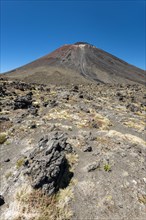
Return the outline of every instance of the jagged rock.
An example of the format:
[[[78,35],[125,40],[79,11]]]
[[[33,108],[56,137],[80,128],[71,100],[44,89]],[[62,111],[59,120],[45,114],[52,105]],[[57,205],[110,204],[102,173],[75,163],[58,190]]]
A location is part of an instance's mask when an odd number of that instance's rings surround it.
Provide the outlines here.
[[[31,106],[28,110],[29,113],[35,116],[38,116],[38,108],[37,108],[33,106]]]
[[[4,198],[1,194],[0,196],[0,206],[1,206],[5,203]]]
[[[32,104],[32,97],[29,93],[28,95],[19,97],[15,99],[14,104],[14,110],[17,109],[25,109],[29,108]]]
[[[5,116],[0,116],[0,122],[6,121],[10,121],[9,117]]]
[[[51,100],[49,104],[50,104],[50,108],[51,106],[52,108],[58,105],[57,101],[55,100]]]
[[[65,152],[70,152],[72,151],[72,147],[66,142],[67,138],[65,134],[56,132],[50,137],[46,136],[39,140],[38,147],[37,147],[30,153],[25,162],[25,174],[31,177],[31,184],[33,188],[38,189],[36,188],[41,188],[44,192],[50,195],[58,190],[62,183],[62,179],[65,173],[66,175],[66,182],[67,180],[68,182],[68,177],[67,175],[71,175],[68,169],[68,164],[65,156]]]
[[[90,146],[86,146],[83,148],[83,152],[91,152],[92,151],[92,147]]]
[[[81,92],[79,95],[79,99],[80,97],[81,99],[85,97],[84,96]]]
[[[43,106],[46,107],[48,106],[49,102],[50,101],[47,101],[43,103]]]
[[[33,122],[30,124],[30,128],[33,129],[37,128],[37,126],[35,122]]]
[[[78,92],[79,90],[79,88],[76,84],[72,90],[74,92]]]
[[[139,111],[140,109],[140,107],[130,103],[130,104],[127,105],[127,107],[130,111],[135,112]]]
[[[13,87],[16,89],[18,89],[22,91],[29,90],[35,89],[34,88],[31,84],[27,84],[23,82],[13,82]]]
[[[10,162],[10,159],[8,158],[3,161],[5,162]]]
[[[6,95],[6,89],[2,86],[0,86],[0,96],[3,97]]]
[[[93,171],[98,168],[100,167],[100,162],[95,162],[93,163],[88,165],[87,168],[88,173],[89,172]]]

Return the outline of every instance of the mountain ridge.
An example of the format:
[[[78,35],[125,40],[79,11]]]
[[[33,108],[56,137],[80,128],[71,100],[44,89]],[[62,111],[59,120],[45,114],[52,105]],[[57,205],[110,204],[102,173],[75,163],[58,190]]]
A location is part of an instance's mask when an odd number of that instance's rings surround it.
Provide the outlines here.
[[[97,48],[93,45],[85,42],[78,42],[74,44],[65,45],[42,57],[34,61],[23,66],[8,72],[3,75],[7,76],[11,78],[15,78],[29,82],[46,83],[64,84],[77,83],[81,84],[101,82],[102,83],[110,83],[114,84],[121,83],[136,83],[145,84],[145,71],[128,63],[109,53],[101,49]]]

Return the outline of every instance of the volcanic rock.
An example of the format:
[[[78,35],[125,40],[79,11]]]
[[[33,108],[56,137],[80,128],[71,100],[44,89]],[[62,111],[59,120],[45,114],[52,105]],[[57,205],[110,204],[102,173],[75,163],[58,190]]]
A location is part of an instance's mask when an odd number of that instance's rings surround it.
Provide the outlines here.
[[[0,196],[0,206],[1,206],[5,203],[4,198],[1,194]]]
[[[32,187],[36,189],[41,188],[46,194],[50,195],[58,190],[59,188],[62,184],[62,179],[65,173],[68,175],[72,175],[69,173],[67,161],[65,156],[65,152],[70,152],[72,151],[72,147],[66,142],[67,138],[64,134],[54,133],[54,135],[48,138],[49,137],[43,137],[39,142],[39,146],[34,149],[27,158],[25,162],[25,174],[26,174],[31,177],[31,183]],[[67,176],[66,177],[66,181],[68,180]]]
[[[14,104],[14,109],[25,109],[29,108],[32,104],[32,98],[30,94],[27,94],[29,95],[19,97],[15,99]]]

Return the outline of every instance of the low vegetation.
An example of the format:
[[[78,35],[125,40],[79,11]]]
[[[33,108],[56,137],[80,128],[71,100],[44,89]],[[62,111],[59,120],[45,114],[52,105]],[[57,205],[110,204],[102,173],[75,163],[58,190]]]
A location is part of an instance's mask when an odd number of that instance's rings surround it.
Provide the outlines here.
[[[17,159],[16,166],[17,170],[18,169],[24,164],[24,160],[26,159],[22,158],[18,160]]]
[[[7,172],[5,176],[6,179],[8,179],[12,176],[12,172],[10,171],[11,172]]]
[[[0,133],[0,144],[3,144],[7,139],[7,134],[3,132],[4,133]]]
[[[111,171],[111,165],[107,164],[104,165],[104,170],[107,172]]]
[[[68,220],[72,217],[72,212],[69,207],[69,203],[72,198],[73,198],[72,183],[67,187],[68,188],[62,189],[57,193],[51,196],[48,196],[44,194],[41,190],[31,190],[31,192],[25,188],[25,187],[18,191],[16,195],[16,198],[17,204],[19,208],[19,216],[16,217],[15,220],[19,220],[26,219],[29,214],[29,220]]]

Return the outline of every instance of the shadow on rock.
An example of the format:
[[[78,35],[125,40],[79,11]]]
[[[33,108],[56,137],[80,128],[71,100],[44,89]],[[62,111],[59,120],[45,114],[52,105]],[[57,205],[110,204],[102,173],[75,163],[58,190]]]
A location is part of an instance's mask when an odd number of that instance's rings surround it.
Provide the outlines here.
[[[30,177],[31,184],[34,189],[38,189],[41,188],[44,193],[50,195],[54,193],[60,189],[61,188],[66,188],[70,181],[73,176],[73,173],[69,171],[69,165],[67,160],[65,156],[66,153],[71,153],[73,150],[70,144],[67,143],[67,135],[59,132],[56,132],[52,135],[43,137],[39,142],[38,146],[29,154],[24,164],[24,174]]]

